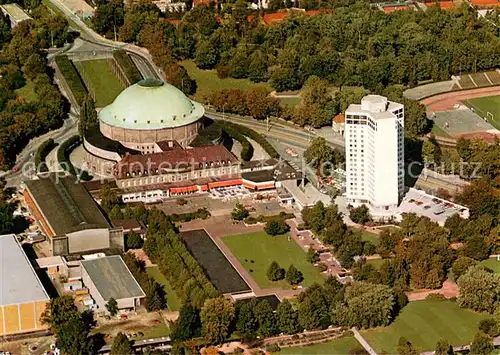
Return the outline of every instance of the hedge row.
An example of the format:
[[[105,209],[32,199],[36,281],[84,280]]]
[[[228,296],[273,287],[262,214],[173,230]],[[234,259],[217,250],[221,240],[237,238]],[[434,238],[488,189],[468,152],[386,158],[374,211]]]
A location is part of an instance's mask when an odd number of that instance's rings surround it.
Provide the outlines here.
[[[123,71],[125,75],[130,83],[132,85],[143,79],[140,72],[130,57],[125,50],[117,50],[113,52],[113,57],[116,61],[119,66]]]
[[[60,145],[57,152],[57,157],[60,167],[72,175],[80,177],[80,179],[87,181],[93,179],[89,175],[87,171],[82,171],[74,166],[71,162],[69,158],[71,152],[81,143],[81,139],[79,135],[74,135],[69,138]]]
[[[269,221],[274,220],[282,220],[291,219],[295,217],[296,216],[292,213],[281,212],[279,213],[281,214],[268,216],[260,215],[256,218],[251,216],[248,217],[243,221],[247,224],[266,223]]]
[[[230,122],[226,121],[221,122],[219,121],[224,129],[231,135],[233,134],[230,132],[236,132],[249,138],[253,140],[257,143],[268,153],[271,158],[279,158],[279,154],[271,144],[260,134],[256,132],[250,128]],[[250,160],[251,158],[247,160],[243,159],[242,155],[242,159],[246,161]],[[240,141],[236,137],[232,137],[234,138]],[[253,148],[252,150],[252,156],[253,154]]]
[[[72,61],[68,58],[67,54],[62,56],[56,56],[55,61],[59,69],[73,95],[78,104],[81,105],[84,100],[87,93],[87,90],[79,74]]]
[[[224,121],[218,121],[217,123],[222,127],[225,132],[229,134],[232,138],[236,140],[242,145],[242,149],[240,155],[241,159],[244,161],[249,161],[253,158],[254,149],[241,130],[240,131],[241,126],[237,125]]]
[[[36,153],[35,158],[35,166],[38,172],[48,172],[49,170],[45,162],[47,156],[57,145],[52,138],[43,142],[39,147]]]
[[[190,213],[178,214],[174,214],[170,215],[170,218],[172,222],[188,222],[194,219],[201,219],[205,220],[211,216],[210,212],[204,207],[199,209],[195,212]]]

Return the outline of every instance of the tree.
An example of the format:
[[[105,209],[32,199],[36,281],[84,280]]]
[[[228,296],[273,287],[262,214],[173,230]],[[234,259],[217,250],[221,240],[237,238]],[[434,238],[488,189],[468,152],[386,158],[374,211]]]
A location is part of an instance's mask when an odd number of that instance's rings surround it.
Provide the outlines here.
[[[286,222],[282,219],[272,219],[266,223],[266,226],[264,227],[264,231],[268,234],[272,236],[281,235],[287,233],[290,229],[290,228]]]
[[[472,355],[484,355],[491,354],[494,350],[492,338],[488,335],[481,331],[479,331],[479,332],[475,334],[474,338],[471,344],[470,353]]]
[[[371,221],[371,217],[367,206],[363,204],[364,205],[358,206],[360,207],[352,208],[350,211],[350,218],[353,222],[364,225],[368,222]]]
[[[78,311],[71,296],[67,295],[59,297],[50,300],[45,309],[41,317],[42,323],[50,325],[52,332],[58,333],[60,328],[72,318],[78,315]]]
[[[466,273],[459,278],[457,282],[460,291],[457,300],[459,306],[469,308],[478,311],[486,311],[492,313],[495,309],[495,305],[500,299],[500,276],[487,271],[480,264],[469,268]]]
[[[71,318],[61,326],[56,334],[58,341],[58,345],[62,353],[78,355],[86,355],[92,353],[92,343],[89,337],[89,331],[80,313],[78,315]]]
[[[246,219],[249,215],[249,213],[243,205],[239,203],[237,203],[231,214],[232,219],[240,221]]]
[[[269,266],[267,272],[267,276],[269,280],[274,281],[282,280],[285,276],[285,270],[279,266],[279,264],[275,261],[273,261]]]
[[[173,338],[177,340],[187,340],[199,336],[201,333],[201,329],[200,310],[193,306],[189,304],[184,304],[181,308],[179,313],[179,317],[174,325],[173,334]]]
[[[452,270],[455,281],[456,280],[462,275],[472,266],[474,266],[478,264],[479,263],[475,260],[465,256],[460,256],[462,257],[459,257],[453,262],[451,270]]]
[[[310,247],[307,252],[307,256],[306,256],[308,261],[313,264],[318,262],[320,260],[319,255],[312,247]]]
[[[126,336],[126,335],[121,332],[118,332],[113,342],[113,344],[111,350],[111,355],[130,355],[134,354],[134,353],[131,342],[129,340]]]
[[[108,216],[110,220],[116,220],[123,219],[123,214],[120,206],[115,204],[109,213]]]
[[[479,261],[487,259],[489,256],[489,251],[490,247],[486,241],[486,238],[481,235],[476,235],[471,238],[466,242],[464,247],[462,250],[465,255],[471,258]]]
[[[282,332],[289,335],[296,334],[299,330],[298,317],[297,313],[293,308],[289,301],[285,299],[284,301],[279,304],[276,311],[277,325],[278,329]]]
[[[22,68],[23,73],[31,80],[34,80],[38,74],[42,74],[45,73],[47,64],[46,59],[39,54],[40,53],[35,52],[29,56]]]
[[[198,44],[195,54],[194,60],[197,66],[201,69],[210,69],[214,68],[217,62],[217,54],[215,49],[210,42],[206,41],[202,41],[202,42]]]
[[[144,242],[141,236],[137,233],[133,231],[131,231],[125,236],[126,248],[129,249],[140,249],[142,246]]]
[[[235,310],[231,302],[221,297],[206,300],[200,314],[202,324],[203,334],[210,343],[222,343],[227,337],[229,332],[229,328],[235,314]]]
[[[119,196],[117,194],[115,190],[113,190],[110,184],[106,184],[101,188],[99,192],[101,201],[101,206],[103,210],[109,213],[115,205],[119,204],[121,200]]]
[[[297,285],[299,284],[303,281],[303,277],[302,272],[298,271],[294,265],[290,265],[286,272],[285,278],[289,284],[293,285]]]
[[[254,309],[256,306],[256,301],[257,300],[253,299],[249,301],[240,301],[236,303],[237,313],[236,320],[236,330],[242,333],[243,337],[254,337],[254,333],[256,332],[258,327],[257,320],[254,314]]]
[[[453,347],[449,344],[447,340],[443,339],[440,339],[436,344],[435,351],[435,355],[452,355],[453,353]]]
[[[110,314],[111,316],[115,316],[118,312],[118,306],[117,302],[114,298],[110,298],[106,304],[106,308]]]
[[[301,329],[305,329],[309,330],[328,327],[331,323],[329,315],[330,302],[329,304],[330,297],[335,298],[337,296],[332,293],[328,293],[326,289],[317,284],[314,284],[299,294],[298,299],[299,303],[298,308],[298,319]]]
[[[479,324],[478,329],[493,338],[499,335],[500,335],[500,324],[493,318],[488,318],[480,321]]]
[[[404,337],[400,337],[398,341],[397,350],[398,354],[401,355],[417,355],[418,353],[413,347],[413,346],[410,341],[409,341]]]
[[[277,334],[276,317],[272,308],[267,300],[261,300],[257,305],[254,310],[254,314],[258,324],[258,333],[263,337],[268,337]]]
[[[311,144],[304,153],[303,155],[307,163],[311,165],[314,168],[319,168],[327,164],[335,164],[334,157],[333,149],[328,146],[324,137],[317,137],[312,140]],[[325,171],[325,169],[321,169],[321,172]]]

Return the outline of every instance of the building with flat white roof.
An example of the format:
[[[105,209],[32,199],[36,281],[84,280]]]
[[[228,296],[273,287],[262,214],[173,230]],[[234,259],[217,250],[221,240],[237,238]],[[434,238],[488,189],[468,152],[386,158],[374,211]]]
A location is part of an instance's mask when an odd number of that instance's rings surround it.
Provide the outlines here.
[[[404,105],[389,101],[386,97],[375,95],[367,95],[361,100],[361,104],[351,104],[345,112],[346,177],[346,195],[348,202],[353,205],[367,204],[375,210],[387,210],[397,207],[404,194]]]
[[[47,326],[42,324],[40,318],[45,309],[46,305],[49,301],[49,297],[42,284],[20,244],[17,240],[15,234],[0,236],[0,336],[4,336],[45,330]]]

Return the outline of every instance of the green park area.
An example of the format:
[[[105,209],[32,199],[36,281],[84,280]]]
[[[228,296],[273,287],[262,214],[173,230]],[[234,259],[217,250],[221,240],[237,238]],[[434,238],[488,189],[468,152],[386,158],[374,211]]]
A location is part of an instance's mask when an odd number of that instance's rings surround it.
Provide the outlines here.
[[[124,89],[124,88],[118,79],[113,73],[110,65],[108,61],[104,59],[99,60],[94,60],[75,62],[76,67],[83,79],[88,78],[92,84],[95,91],[95,95],[96,107],[103,107],[109,105]],[[92,91],[88,88],[90,93]]]
[[[435,137],[442,137],[447,138],[451,137],[447,132],[434,122],[432,128],[431,133],[434,134]]]
[[[490,258],[481,262],[482,265],[492,270],[496,273],[500,273],[500,259],[499,261],[496,257],[494,258]]]
[[[169,310],[174,311],[178,311],[181,306],[181,302],[176,293],[164,275],[159,270],[158,266],[151,266],[146,268],[147,274],[163,286],[166,294],[166,300]]]
[[[267,269],[272,261],[276,261],[280,266],[286,270],[292,263],[303,275],[304,279],[301,285],[309,286],[315,283],[323,283],[324,279],[317,268],[307,261],[306,254],[294,240],[287,235],[275,236],[268,235],[264,232],[256,232],[252,233],[223,237],[223,241],[242,265],[252,276],[259,286],[263,288],[275,288],[279,287],[288,288],[292,287],[284,280],[274,282],[267,279]]]
[[[488,122],[494,126],[495,128],[500,129],[500,95],[496,96],[491,96],[469,99],[464,102],[468,106],[474,109],[477,114],[483,118],[487,118]]]
[[[436,344],[440,339],[444,339],[454,346],[469,344],[477,331],[479,322],[483,319],[488,318],[486,314],[476,313],[470,310],[461,308],[455,303],[451,301],[441,300],[426,300],[411,302],[403,309],[401,313],[390,326],[377,328],[372,330],[363,331],[362,335],[376,351],[380,353],[384,351],[391,354],[397,353],[396,349],[399,338],[403,336],[409,340],[418,352],[433,350]]]
[[[25,85],[19,89],[15,90],[16,95],[23,98],[27,102],[34,102],[38,100],[38,98],[35,92],[34,91],[34,83],[29,80],[27,80]]]
[[[197,90],[195,96],[196,99],[200,101],[209,96],[213,91],[222,89],[239,88],[237,89],[247,90],[252,87],[257,85],[266,86],[272,92],[272,88],[265,83],[255,83],[248,79],[235,79],[230,77],[226,78],[218,78],[216,69],[208,70],[199,69],[193,61],[189,60],[185,60],[180,63],[188,72],[189,76],[197,82]]]
[[[337,339],[329,342],[318,344],[313,345],[305,347],[298,347],[282,348],[278,354],[293,355],[312,355],[335,354],[348,354],[351,349],[360,347],[359,343],[352,337],[345,337],[343,338]]]

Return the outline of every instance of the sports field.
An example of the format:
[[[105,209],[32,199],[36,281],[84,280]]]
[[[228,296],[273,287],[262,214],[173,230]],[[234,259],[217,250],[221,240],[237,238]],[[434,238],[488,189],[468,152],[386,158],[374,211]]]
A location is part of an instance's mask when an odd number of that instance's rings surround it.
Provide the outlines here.
[[[242,265],[252,276],[259,286],[263,288],[275,288],[279,287],[288,288],[292,287],[284,280],[276,282],[268,280],[266,273],[268,268],[272,261],[276,261],[281,267],[286,269],[292,264],[303,273],[304,279],[301,285],[309,286],[316,282],[321,283],[325,280],[316,267],[315,267],[306,260],[306,254],[297,244],[293,239],[288,240],[288,235],[277,236],[273,237],[268,235],[264,232],[253,232],[255,233],[242,234],[223,237],[223,241]]]
[[[496,96],[491,96],[469,99],[463,102],[468,106],[474,109],[477,114],[483,118],[487,118],[488,122],[492,124],[495,128],[500,129],[500,95]]]
[[[351,349],[360,347],[359,343],[358,343],[354,337],[346,337],[338,339],[325,343],[317,344],[305,347],[298,347],[282,348],[278,354],[293,355],[325,355],[323,354],[339,355],[348,354]]]
[[[93,86],[95,91],[96,101],[96,107],[103,107],[109,105],[124,89],[124,88],[118,79],[113,73],[107,60],[103,59],[101,60],[94,60],[78,62],[74,62],[77,69],[82,77],[83,79],[87,75]],[[91,91],[89,87],[89,92]]]
[[[181,302],[174,290],[166,278],[161,272],[157,266],[151,266],[146,268],[147,274],[151,277],[157,282],[163,285],[166,295],[166,299],[169,310],[174,311],[178,311],[181,306]]]
[[[407,338],[418,352],[433,350],[438,340],[445,339],[454,346],[469,344],[477,331],[478,323],[483,319],[488,318],[488,315],[484,314],[476,313],[470,310],[461,308],[455,303],[451,301],[431,300],[410,302],[390,326],[361,332],[364,337],[376,351],[380,353],[384,351],[391,354],[396,353],[396,349],[399,338],[403,336]]]

